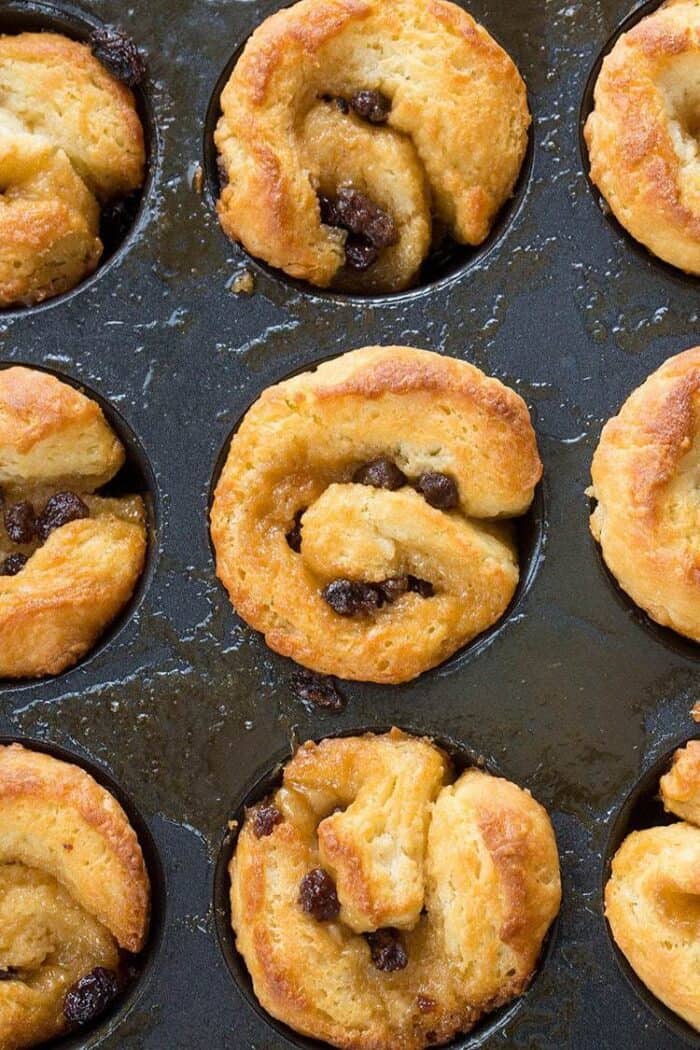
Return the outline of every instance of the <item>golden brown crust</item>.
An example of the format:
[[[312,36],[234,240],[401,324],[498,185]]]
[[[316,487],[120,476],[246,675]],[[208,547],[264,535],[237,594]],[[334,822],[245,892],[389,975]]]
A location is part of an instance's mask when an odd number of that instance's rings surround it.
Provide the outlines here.
[[[660,793],[665,809],[683,819],[700,826],[700,740],[692,740],[683,748],[676,751],[671,768],[667,774],[660,779]]]
[[[124,811],[115,798],[81,768],[14,744],[0,747],[0,857],[3,863],[20,863],[49,873],[65,886],[82,907],[110,929],[120,946],[132,952],[140,951],[144,945],[149,921],[150,885],[140,845]]]
[[[55,529],[41,547],[34,541],[26,545],[13,544],[0,518],[0,563],[16,552],[30,558],[19,575],[0,575],[0,678],[56,674],[77,662],[91,647],[128,601],[144,568],[147,543],[145,509],[139,496],[105,500],[91,493],[112,478],[124,463],[125,451],[96,403],[77,390],[46,373],[22,367],[0,370],[0,490],[7,506],[26,499],[40,513],[51,495],[66,490],[79,493],[89,508],[90,516]]]
[[[585,131],[591,162],[591,175],[623,227],[662,259],[693,274],[700,274],[700,193],[697,113],[693,110],[700,53],[700,8],[694,0],[675,0],[660,7],[621,36],[604,62],[595,89],[595,107],[587,122]]]
[[[219,200],[219,216],[225,231],[253,254],[291,274],[321,286],[347,286],[348,274],[343,271],[345,234],[321,223],[316,190],[332,194],[346,184],[362,190],[398,219],[403,246],[350,285],[361,290],[395,291],[411,283],[428,248],[431,208],[460,243],[479,244],[484,240],[500,207],[511,194],[525,154],[530,119],[524,83],[511,59],[463,9],[442,0],[302,0],[266,19],[252,35],[221,96],[222,116],[214,136],[228,181]],[[328,96],[348,99],[362,89],[379,90],[393,102],[388,124],[372,125],[351,114],[319,117]],[[333,120],[332,143],[318,133],[317,120]],[[356,140],[344,151],[346,139]]]
[[[230,868],[232,917],[237,940],[263,1008],[299,1032],[353,1050],[417,1050],[469,1030],[483,1013],[521,993],[532,976],[543,940],[560,904],[557,846],[547,814],[524,790],[473,768],[448,785],[449,768],[443,753],[430,742],[392,730],[391,734],[332,740],[304,745],[285,768],[283,785],[272,800],[283,817],[268,836],[256,836],[254,814],[245,821]],[[341,908],[338,920],[321,923],[298,907],[299,884],[309,870],[321,866],[335,877]],[[389,920],[398,921],[409,962],[403,970],[382,973],[372,965],[368,943],[360,933],[375,930]],[[339,856],[335,847],[337,840],[345,845]]]
[[[448,656],[504,614],[518,580],[517,556],[507,523],[494,520],[521,515],[529,506],[542,469],[527,408],[519,395],[464,362],[405,347],[375,347],[358,350],[264,391],[237,431],[215,492],[210,527],[217,556],[217,571],[241,617],[264,634],[270,647],[313,669],[343,677],[394,683],[409,680]],[[373,617],[341,617],[320,597],[323,587],[336,578],[377,582],[406,573],[433,583],[436,593],[428,599],[409,592]],[[380,456],[389,456],[413,480],[425,472],[445,472],[457,482],[461,506],[450,513],[435,509],[407,484],[394,492],[351,483],[355,469]],[[286,537],[298,511],[303,511],[301,553],[291,550]]]
[[[606,563],[622,587],[654,620],[700,642],[700,500],[696,482],[700,453],[700,348],[693,348],[670,359],[628,398],[617,416],[605,425],[592,463],[592,496],[599,502],[591,517],[592,534],[600,543]]]
[[[103,251],[99,235],[99,202],[105,202],[136,190],[143,184],[145,163],[144,134],[131,91],[112,77],[92,54],[88,46],[53,33],[26,33],[0,37],[0,210],[0,306],[35,303],[68,290],[95,269]]]

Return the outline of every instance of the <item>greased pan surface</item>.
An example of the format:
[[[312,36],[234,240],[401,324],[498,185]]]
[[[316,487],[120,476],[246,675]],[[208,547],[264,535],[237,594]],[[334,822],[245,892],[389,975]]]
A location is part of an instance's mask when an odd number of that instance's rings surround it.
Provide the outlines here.
[[[60,678],[0,687],[0,735],[58,745],[109,772],[150,828],[163,869],[163,923],[142,979],[122,1008],[85,1037],[62,1041],[64,1046],[268,1050],[308,1044],[270,1023],[253,1005],[245,976],[226,938],[223,953],[216,934],[227,927],[214,874],[228,820],[296,740],[395,724],[453,742],[533,792],[553,815],[561,852],[565,900],[540,972],[524,998],[455,1046],[660,1050],[700,1041],[625,979],[602,919],[601,889],[614,817],[647,768],[696,731],[688,715],[700,685],[698,648],[650,624],[614,586],[588,533],[589,465],[603,422],[664,358],[698,342],[698,285],[639,250],[602,210],[585,174],[579,126],[590,72],[601,52],[635,8],[621,0],[564,3],[473,1],[467,7],[512,54],[527,82],[534,117],[531,153],[516,199],[484,250],[442,260],[430,276],[438,283],[397,298],[362,302],[314,294],[256,265],[254,296],[232,295],[230,279],[250,263],[221,234],[209,200],[212,170],[199,194],[194,173],[205,155],[205,121],[217,80],[250,32],[278,3],[229,0],[153,0],[128,7],[113,0],[97,0],[80,8],[0,1],[0,32],[58,22],[77,34],[89,22],[119,23],[149,55],[144,112],[151,111],[150,182],[132,233],[84,287],[42,308],[0,314],[0,362],[42,365],[86,386],[113,406],[134,434],[133,465],[153,498],[148,586],[137,604],[92,656]],[[526,536],[529,576],[506,620],[489,637],[406,687],[342,686],[348,705],[340,714],[307,711],[288,688],[293,668],[236,618],[214,574],[206,517],[215,466],[236,422],[265,385],[356,346],[405,342],[469,360],[518,389],[532,409],[547,474]]]

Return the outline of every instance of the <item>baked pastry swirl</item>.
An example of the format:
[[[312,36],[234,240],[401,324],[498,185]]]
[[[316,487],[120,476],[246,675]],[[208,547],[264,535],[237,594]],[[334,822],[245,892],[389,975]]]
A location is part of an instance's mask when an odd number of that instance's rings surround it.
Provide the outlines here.
[[[262,260],[312,284],[354,291],[392,292],[410,286],[433,243],[445,232],[461,244],[478,245],[487,237],[498,211],[512,192],[525,156],[530,118],[524,84],[511,58],[467,12],[446,0],[304,0],[267,18],[251,37],[220,97],[222,114],[215,135],[224,185],[217,208],[224,232]]]
[[[143,185],[145,158],[143,130],[131,91],[113,77],[92,54],[88,46],[54,33],[24,33],[14,36],[0,36],[0,307],[36,303],[71,289],[95,269],[104,250],[100,238],[100,206],[135,191]]]
[[[695,0],[669,0],[621,36],[605,60],[595,87],[594,106],[584,129],[591,162],[591,176],[621,224],[653,253],[674,266],[696,275],[700,274],[700,94],[698,79],[700,67],[700,7]]]
[[[700,825],[700,741],[693,741],[676,752],[671,770],[660,781],[661,796],[665,809],[687,819],[668,825],[650,828],[630,834],[615,855],[605,893],[606,915],[616,942],[636,973],[653,994],[700,1032]]]
[[[73,765],[16,745],[0,747],[0,1046],[5,1050],[32,1047],[68,1030],[71,1021],[88,1021],[87,1015],[80,1016],[81,991],[92,979],[117,994],[120,982],[120,951],[137,952],[143,948],[148,932],[150,892],[148,876],[138,839],[119,803],[87,773]],[[91,1004],[100,1004],[93,983]]]
[[[693,348],[667,360],[643,385],[631,394],[616,417],[606,424],[593,459],[591,496],[598,501],[591,518],[591,530],[602,549],[604,559],[623,590],[657,622],[700,642],[700,405],[700,348]]]
[[[76,663],[87,652],[130,598],[144,566],[147,541],[145,508],[140,496],[101,497],[94,492],[113,478],[125,462],[125,450],[93,400],[49,374],[22,366],[0,370],[0,677],[32,677],[58,673]]]
[[[359,349],[265,390],[235,434],[215,492],[211,514],[211,531],[220,575],[240,616],[265,635],[268,646],[313,670],[346,678],[392,683],[406,681],[442,661],[504,615],[520,577],[513,524],[502,520],[523,514],[530,505],[542,468],[527,407],[517,394],[468,363],[403,346]]]
[[[533,976],[544,937],[559,908],[561,890],[556,840],[546,812],[524,789],[472,767],[455,779],[446,756],[432,742],[393,731],[388,734],[325,740],[303,745],[284,769],[282,786],[273,796],[248,812],[230,865],[232,921],[238,947],[251,974],[257,999],[269,1013],[302,1034],[353,1050],[413,1050],[442,1043],[471,1028],[483,1014],[521,994]]]

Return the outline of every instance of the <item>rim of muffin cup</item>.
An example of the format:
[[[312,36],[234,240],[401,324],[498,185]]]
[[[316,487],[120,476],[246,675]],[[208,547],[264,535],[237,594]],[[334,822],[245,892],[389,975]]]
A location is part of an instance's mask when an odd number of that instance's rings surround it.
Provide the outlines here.
[[[236,948],[235,937],[231,924],[229,863],[236,849],[238,835],[244,823],[246,810],[266,797],[280,785],[283,771],[299,746],[307,742],[361,736],[366,734],[381,735],[395,728],[412,737],[427,739],[446,753],[452,764],[455,780],[468,768],[477,768],[496,777],[510,779],[499,763],[463,741],[403,719],[376,725],[364,723],[330,732],[312,731],[273,754],[267,762],[261,763],[236,796],[230,809],[229,823],[219,841],[212,882],[213,912],[218,945],[233,983],[246,1003],[263,1022],[289,1045],[305,1050],[327,1050],[328,1043],[304,1036],[266,1012],[257,999],[245,961]],[[474,1050],[499,1032],[522,1010],[549,964],[559,938],[561,909],[552,922],[542,943],[536,968],[529,985],[519,997],[484,1015],[470,1032],[457,1035],[445,1046],[445,1050]],[[526,784],[511,780],[518,786],[527,788]],[[553,814],[547,809],[550,821]]]
[[[257,275],[274,282],[297,295],[342,305],[361,306],[378,306],[404,303],[444,289],[460,281],[476,270],[502,246],[529,196],[533,178],[535,154],[535,125],[532,95],[526,83],[528,109],[533,118],[528,131],[527,147],[518,178],[510,198],[502,205],[485,240],[479,246],[461,245],[448,236],[438,248],[432,249],[422,264],[415,284],[410,288],[397,292],[366,294],[323,288],[293,277],[253,255],[242,244],[229,240],[218,222],[217,203],[221,189],[221,179],[217,161],[218,153],[214,141],[214,131],[221,115],[220,96],[255,29],[274,11],[255,19],[244,39],[235,47],[216,81],[206,109],[202,143],[202,161],[204,176],[204,200],[216,220],[220,237],[238,252],[240,261]],[[483,26],[499,45],[499,37],[487,26]],[[272,10],[293,6],[292,0]]]
[[[121,262],[138,240],[149,221],[155,186],[161,166],[162,141],[147,71],[142,82],[131,88],[135,99],[137,112],[143,128],[146,157],[144,184],[133,196],[133,206],[128,227],[118,236],[107,238],[102,255],[94,271],[69,290],[34,304],[15,304],[0,308],[0,321],[37,313],[68,302],[96,284],[104,275]],[[111,27],[113,23],[106,23],[94,14],[76,6],[66,0],[5,0],[0,6],[0,35],[15,35],[22,32],[55,32],[80,42],[86,42],[93,31]],[[105,231],[101,223],[100,235],[105,242]],[[100,206],[102,218],[104,209]]]
[[[107,650],[119,637],[140,609],[153,581],[160,555],[162,520],[162,504],[160,488],[151,461],[139,436],[125,417],[108,398],[81,380],[58,369],[21,360],[1,359],[0,371],[17,366],[51,375],[97,403],[104,414],[106,421],[124,446],[126,461],[114,479],[97,490],[97,494],[140,495],[145,505],[147,546],[143,570],[129,599],[86,654],[77,662],[56,675],[45,675],[38,677],[0,678],[0,690],[4,693],[35,687],[51,682],[62,682],[75,671],[84,669]]]
[[[166,929],[167,897],[167,882],[159,850],[144,815],[131,796],[107,766],[86,751],[73,749],[49,740],[34,738],[21,733],[0,733],[0,745],[21,744],[26,750],[46,754],[61,761],[81,768],[114,797],[124,810],[131,826],[136,834],[144,859],[150,882],[150,914],[147,938],[143,950],[134,956],[120,948],[120,957],[126,956],[133,972],[125,987],[104,1014],[84,1026],[78,1027],[39,1045],[47,1050],[83,1050],[97,1045],[115,1033],[126,1020],[142,998],[150,983],[157,967]]]
[[[585,81],[579,109],[578,122],[578,139],[581,162],[588,189],[598,209],[615,235],[617,241],[630,250],[647,269],[657,268],[668,278],[672,278],[680,283],[694,288],[698,288],[698,278],[663,260],[634,237],[617,219],[602,193],[592,180],[590,174],[590,157],[584,134],[585,124],[594,107],[594,91],[604,60],[611,51],[621,36],[645,18],[663,6],[666,0],[644,0],[625,15],[598,49]]]
[[[686,1044],[699,1047],[700,1038],[690,1025],[657,998],[636,973],[615,941],[605,913],[605,889],[610,877],[613,858],[628,835],[634,831],[680,823],[682,818],[665,811],[659,796],[659,782],[662,776],[669,771],[676,750],[682,748],[692,740],[700,740],[700,728],[694,733],[686,732],[665,743],[664,750],[655,758],[647,762],[638,778],[608,819],[608,832],[603,857],[600,888],[600,910],[610,950],[627,985],[641,1002],[665,1027]]]
[[[518,584],[507,608],[495,622],[440,663],[413,679],[414,684],[425,676],[450,669],[467,662],[481,654],[505,631],[518,620],[519,609],[531,590],[544,562],[549,535],[549,485],[546,470],[535,488],[533,500],[525,514],[504,520],[512,522],[515,528],[519,570]],[[244,624],[242,619],[231,602],[223,583],[216,574],[216,553],[211,535],[210,518],[216,487],[227,460],[232,443],[247,414],[265,390],[307,372],[312,373],[321,365],[340,358],[350,351],[338,352],[304,363],[261,386],[228,431],[215,457],[208,487],[205,525],[213,570],[219,591],[226,599],[228,609]],[[497,376],[492,376],[505,386],[518,393],[516,386]],[[289,662],[293,669],[314,671],[297,664],[291,658]],[[538,443],[539,438],[530,406],[527,406]],[[266,644],[261,633],[250,628],[262,644]],[[389,685],[384,688],[397,689],[403,685]]]

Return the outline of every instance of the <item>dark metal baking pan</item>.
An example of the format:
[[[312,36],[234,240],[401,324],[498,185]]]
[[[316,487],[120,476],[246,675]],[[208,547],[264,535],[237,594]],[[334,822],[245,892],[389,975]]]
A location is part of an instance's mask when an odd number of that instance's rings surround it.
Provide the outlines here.
[[[284,1050],[296,1043],[252,1005],[243,972],[231,973],[232,944],[218,945],[214,875],[225,831],[246,793],[296,740],[395,724],[453,741],[531,791],[552,812],[561,851],[565,903],[538,975],[524,999],[454,1045],[494,1048],[664,1050],[699,1042],[623,976],[602,915],[601,889],[614,818],[646,769],[695,731],[688,715],[700,683],[697,647],[651,624],[614,585],[588,532],[589,463],[603,422],[663,359],[698,341],[698,284],[652,260],[604,213],[586,175],[579,130],[591,69],[635,7],[623,0],[587,3],[475,0],[467,6],[512,54],[526,79],[534,117],[531,152],[517,195],[485,250],[438,260],[421,289],[371,302],[318,294],[254,263],[224,238],[196,173],[207,151],[217,82],[253,28],[281,4],[266,0],[153,0],[128,7],[114,0],[95,0],[83,7],[0,1],[0,31],[16,31],[19,15],[82,36],[96,22],[119,24],[148,54],[149,75],[141,90],[150,146],[150,175],[134,223],[93,278],[69,295],[36,309],[0,313],[0,361],[45,365],[111,403],[134,437],[155,510],[150,573],[140,601],[88,660],[58,678],[1,687],[0,734],[59,747],[109,773],[149,827],[164,874],[158,892],[164,920],[143,981],[119,1013],[73,1045],[107,1048]],[[356,346],[405,342],[469,360],[519,390],[531,408],[547,473],[535,523],[541,542],[527,589],[489,638],[405,687],[344,684],[347,707],[337,714],[308,710],[289,687],[292,668],[236,617],[214,575],[206,518],[218,456],[243,413],[266,384]],[[255,274],[255,295],[232,295],[231,278],[245,268]]]

